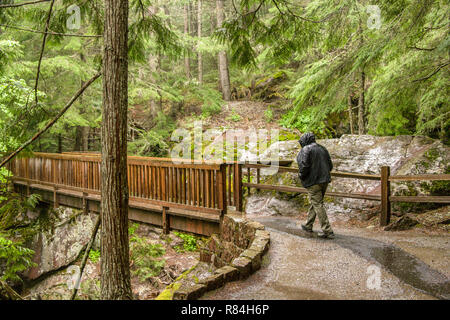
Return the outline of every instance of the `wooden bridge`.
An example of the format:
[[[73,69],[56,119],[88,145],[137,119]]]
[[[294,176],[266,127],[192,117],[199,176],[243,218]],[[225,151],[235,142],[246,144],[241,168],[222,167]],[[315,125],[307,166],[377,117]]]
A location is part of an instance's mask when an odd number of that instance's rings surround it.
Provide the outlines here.
[[[246,188],[249,195],[251,189],[260,189],[284,192],[307,193],[306,189],[292,186],[269,185],[260,183],[261,170],[272,168],[282,172],[297,173],[299,169],[283,166],[292,161],[281,161],[277,167],[261,164],[239,162],[227,163],[192,161],[188,163],[180,163],[168,158],[157,158],[128,156],[129,215],[130,219],[163,227],[164,232],[174,229],[208,236],[218,232],[222,216],[231,211],[242,212],[243,202],[243,189]],[[54,154],[42,153],[35,153],[33,157],[16,159],[9,163],[8,168],[13,174],[13,182],[16,189],[23,194],[38,193],[44,202],[51,203],[56,207],[61,205],[100,213],[100,190],[101,186],[100,171],[101,158],[99,154],[73,153]],[[380,181],[382,191],[378,194],[327,192],[327,196],[341,197],[381,201],[380,225],[389,224],[391,202],[425,202],[450,203],[450,196],[424,196],[406,197],[390,195],[390,183],[400,181],[425,180],[450,180],[450,174],[438,175],[390,176],[389,167],[382,167],[381,174],[377,175],[337,172],[332,172],[332,176],[344,178],[373,180]]]

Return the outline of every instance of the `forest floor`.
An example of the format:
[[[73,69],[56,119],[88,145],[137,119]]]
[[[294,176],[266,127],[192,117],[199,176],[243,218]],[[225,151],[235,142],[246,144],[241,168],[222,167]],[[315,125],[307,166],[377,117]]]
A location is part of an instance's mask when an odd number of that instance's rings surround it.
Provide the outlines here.
[[[183,249],[184,240],[179,237],[174,231],[167,235],[162,235],[162,230],[156,227],[141,223],[135,225],[136,230],[130,242],[130,264],[132,291],[135,299],[144,300],[150,300],[155,298],[170,284],[185,271],[198,264],[199,256],[199,251],[188,251]],[[23,298],[33,300],[66,300],[70,298],[71,292],[68,285],[74,280],[69,269],[75,266],[71,265],[50,275],[41,281],[26,290],[22,294]],[[100,260],[89,258],[85,267],[76,299],[85,300],[100,299]],[[158,261],[163,262],[158,269],[157,265]],[[157,254],[161,248],[163,252]],[[79,265],[79,258],[75,265]]]
[[[384,231],[373,224],[329,216],[336,236],[334,240],[324,240],[311,235],[301,230],[301,225],[306,219],[306,212],[296,217],[268,216],[255,215],[246,217],[261,222],[271,234],[271,243],[269,251],[263,258],[262,268],[245,280],[228,283],[223,287],[207,294],[201,299],[256,299],[412,299],[450,299],[450,239],[448,231],[443,228],[416,228],[405,231]],[[317,220],[313,230],[320,231],[319,225]]]
[[[282,107],[272,104],[259,101],[239,100],[241,101],[231,101],[222,107],[222,111],[202,120],[203,129],[217,128],[234,129],[274,129],[287,130],[279,125],[278,121],[283,113]],[[182,119],[180,123],[182,126],[188,124],[193,123],[192,117],[187,117]]]

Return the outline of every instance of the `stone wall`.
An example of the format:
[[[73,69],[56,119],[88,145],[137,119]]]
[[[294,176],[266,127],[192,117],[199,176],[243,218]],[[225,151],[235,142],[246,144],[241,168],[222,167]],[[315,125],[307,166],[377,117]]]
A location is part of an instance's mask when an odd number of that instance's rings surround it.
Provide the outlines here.
[[[226,282],[246,278],[251,274],[260,269],[263,255],[268,251],[270,242],[270,234],[265,229],[263,225],[240,216],[228,214],[224,216],[223,222],[221,228],[221,234],[212,236],[206,247],[201,249],[200,258],[201,261],[211,263],[217,268],[213,275],[201,281],[209,289],[214,289],[222,285]]]
[[[251,274],[260,269],[263,255],[268,251],[270,242],[270,235],[261,224],[236,215],[227,214],[224,218],[221,227],[221,235],[214,234],[200,251],[200,260],[197,265],[184,273],[163,291],[156,299],[159,300],[190,300],[197,299],[207,292],[218,288],[229,282],[246,278]]]

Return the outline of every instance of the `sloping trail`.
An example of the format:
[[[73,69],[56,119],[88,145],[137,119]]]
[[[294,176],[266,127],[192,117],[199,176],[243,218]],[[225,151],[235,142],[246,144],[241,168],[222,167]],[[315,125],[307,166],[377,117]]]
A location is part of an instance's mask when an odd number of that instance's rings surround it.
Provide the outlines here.
[[[387,233],[381,236],[363,229],[353,229],[335,228],[336,240],[325,240],[311,237],[300,229],[300,220],[283,217],[252,217],[252,219],[261,222],[271,234],[271,246],[263,261],[263,268],[244,281],[230,282],[224,287],[205,295],[202,299],[367,299],[450,299],[450,250],[449,237],[445,235],[433,236]],[[376,270],[380,270],[381,285],[377,289],[374,280]],[[433,267],[409,252],[420,253]],[[400,248],[397,243],[405,248]]]

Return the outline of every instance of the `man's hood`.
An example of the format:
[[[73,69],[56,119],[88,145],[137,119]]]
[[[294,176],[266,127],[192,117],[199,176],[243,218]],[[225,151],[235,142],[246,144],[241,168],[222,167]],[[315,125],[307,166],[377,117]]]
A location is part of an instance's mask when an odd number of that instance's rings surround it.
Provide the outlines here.
[[[315,135],[311,132],[309,132],[305,134],[299,139],[299,142],[302,148],[310,144],[315,142]]]

